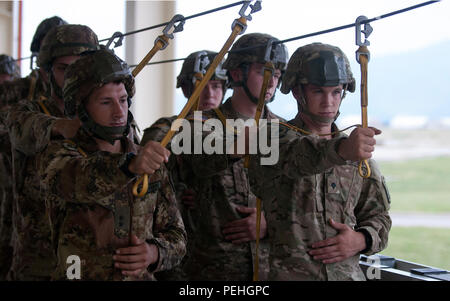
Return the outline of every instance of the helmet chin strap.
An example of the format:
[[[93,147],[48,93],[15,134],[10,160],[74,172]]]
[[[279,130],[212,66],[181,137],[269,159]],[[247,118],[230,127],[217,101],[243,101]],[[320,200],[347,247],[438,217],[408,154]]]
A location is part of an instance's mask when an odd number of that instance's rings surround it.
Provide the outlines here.
[[[48,72],[50,73],[49,79],[50,85],[52,91],[58,98],[63,99],[63,92],[62,88],[58,86],[55,80],[53,73],[53,71]]]
[[[133,119],[132,113],[128,110],[128,115],[127,124],[124,126],[111,127],[105,126],[100,125],[93,120],[89,115],[83,106],[79,106],[78,114],[79,118],[82,123],[82,127],[92,134],[96,138],[106,141],[112,145],[118,140],[128,135],[130,131],[130,126]]]
[[[238,82],[232,82],[231,85],[233,87],[242,87],[247,96],[251,101],[253,103],[257,105],[259,101],[259,98],[254,96],[250,91],[247,84],[248,79],[248,75],[249,65],[245,64],[247,65],[242,66],[241,69],[243,76],[243,80]],[[266,104],[271,102],[275,99],[276,89],[270,99],[265,101]]]

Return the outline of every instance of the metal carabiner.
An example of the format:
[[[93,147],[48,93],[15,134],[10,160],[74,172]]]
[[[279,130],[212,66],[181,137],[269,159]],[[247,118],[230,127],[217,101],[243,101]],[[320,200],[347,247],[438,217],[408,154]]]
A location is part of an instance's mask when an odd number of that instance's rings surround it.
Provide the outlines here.
[[[272,44],[276,41],[275,40],[274,38],[270,38],[267,43],[266,47],[265,56],[264,58],[265,62],[272,62],[271,67],[267,67],[267,63],[262,70],[266,70],[271,71],[271,75],[273,76],[274,72],[273,63],[274,55],[272,51],[275,45]]]
[[[166,26],[163,30],[163,35],[167,38],[166,40],[159,36],[155,39],[155,46],[159,40],[163,46],[159,49],[164,50],[168,45],[168,44],[167,40],[172,39],[174,38],[173,33],[179,32],[183,31],[183,27],[185,23],[185,19],[183,15],[177,14],[176,14]],[[173,26],[173,30],[171,33],[170,31]],[[176,26],[175,22],[176,23],[179,22]]]
[[[364,29],[362,30],[361,28],[362,22],[367,20],[369,19],[365,16],[360,16],[356,19],[355,23],[355,27],[356,45],[359,46],[368,46],[370,45],[370,41],[366,39],[370,36],[371,32],[372,34],[373,29],[369,23],[364,23]],[[356,53],[356,59],[359,64],[359,58],[360,54],[366,55],[368,59],[369,62],[370,58],[370,53],[368,52],[363,52],[359,50]],[[361,33],[364,34],[364,43],[361,38],[361,37]]]
[[[206,74],[206,65],[207,67],[210,63],[208,56],[206,51],[201,51],[196,55],[194,63],[193,73],[196,74],[198,73],[203,75]],[[195,84],[197,78],[193,77],[192,82],[193,80],[193,84]]]
[[[244,1],[244,2],[238,14],[242,17],[240,18],[244,18],[248,21],[249,21],[253,20],[251,14],[261,10],[262,9],[261,2],[263,0],[256,0],[254,4],[253,5],[251,4],[252,0],[247,0],[249,1]],[[232,29],[237,25],[241,26],[243,30],[239,33],[242,34],[245,32],[247,25],[243,23],[238,19],[236,19],[232,24]],[[247,16],[245,13],[248,8],[249,6],[251,9],[249,14]]]
[[[114,42],[114,48],[121,46],[122,46],[122,44],[124,36],[121,32],[117,31],[109,38],[107,44],[106,43],[106,48],[110,49],[110,46],[115,39],[118,38],[120,38],[116,41],[118,42]]]

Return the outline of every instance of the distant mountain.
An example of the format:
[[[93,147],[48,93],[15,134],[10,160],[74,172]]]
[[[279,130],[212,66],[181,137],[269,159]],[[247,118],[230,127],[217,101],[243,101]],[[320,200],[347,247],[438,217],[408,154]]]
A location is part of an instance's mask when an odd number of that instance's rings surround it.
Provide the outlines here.
[[[396,115],[403,115],[424,116],[434,120],[450,116],[450,40],[418,50],[406,53],[382,57],[377,57],[373,53],[369,65],[369,80],[368,84],[369,94],[369,116],[382,122],[387,122]],[[351,61],[353,71],[357,81],[357,89],[355,93],[348,93],[341,107],[342,115],[360,115],[360,95],[359,91],[360,81],[360,67],[353,57],[348,57]],[[294,117],[297,110],[296,104],[291,95],[284,95],[278,91],[275,103],[271,104],[271,109],[276,113],[288,119]]]

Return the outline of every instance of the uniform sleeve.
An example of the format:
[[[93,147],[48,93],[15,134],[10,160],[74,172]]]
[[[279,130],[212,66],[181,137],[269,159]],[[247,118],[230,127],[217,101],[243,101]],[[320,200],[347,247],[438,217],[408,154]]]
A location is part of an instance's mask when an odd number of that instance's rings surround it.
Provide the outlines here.
[[[343,165],[347,162],[337,154],[338,147],[342,140],[347,138],[341,137],[328,140],[319,138],[315,136],[304,136],[282,126],[275,132],[272,129],[268,130],[268,145],[272,145],[269,155],[260,155],[252,156],[250,164],[250,169],[251,177],[257,177],[263,174],[263,170],[269,167],[290,178],[296,178],[304,176],[309,176],[322,173],[331,168],[338,165]],[[265,163],[261,160],[270,156],[273,156],[273,162]]]
[[[160,118],[153,124],[148,128],[144,130],[144,134],[141,141],[141,145],[143,146],[149,141],[154,141],[161,142],[164,137],[169,131],[174,118]]]
[[[46,115],[40,111],[39,106],[36,102],[24,100],[20,102],[11,108],[7,116],[7,124],[13,148],[23,153],[28,156],[32,156],[41,151],[47,146],[50,141],[53,125],[57,119],[56,117]]]
[[[375,161],[369,160],[371,171],[371,176],[367,179],[363,179],[363,185],[359,200],[355,210],[355,214],[357,221],[356,230],[361,229],[365,229],[370,235],[372,243],[366,250],[366,255],[370,255],[381,251],[386,248],[388,240],[388,236],[392,223],[388,211],[390,208],[390,197],[384,178],[381,173],[378,166]]]
[[[0,96],[1,94],[0,103],[0,107],[12,105],[16,104],[18,101],[27,97],[30,83],[30,79],[28,78],[22,78],[9,82],[5,82],[2,84],[0,84]]]
[[[158,203],[155,214],[155,219],[153,231],[154,235],[153,239],[148,241],[149,243],[153,243],[159,248],[159,260],[156,267],[151,268],[151,272],[155,272],[164,270],[168,270],[179,264],[186,252],[187,235],[184,226],[181,215],[178,208],[173,188],[168,177],[168,172],[166,168],[162,168],[163,173],[162,184],[162,190],[158,197]]]
[[[126,154],[114,154],[99,151],[85,157],[80,154],[75,147],[60,141],[52,141],[44,152],[38,156],[38,162],[40,173],[44,186],[48,192],[61,198],[68,202],[79,203],[95,203],[103,206],[109,208],[113,205],[108,197],[121,187],[126,185],[134,179],[127,176],[120,170],[120,166],[125,162]]]

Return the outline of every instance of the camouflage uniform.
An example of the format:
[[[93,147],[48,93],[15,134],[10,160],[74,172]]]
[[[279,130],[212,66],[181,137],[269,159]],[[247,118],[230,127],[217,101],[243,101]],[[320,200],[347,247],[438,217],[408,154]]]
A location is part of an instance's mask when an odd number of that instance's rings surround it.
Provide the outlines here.
[[[389,204],[389,195],[384,180],[374,160],[368,160],[372,171],[370,178],[364,179],[358,175],[358,162],[328,169],[324,173],[308,176],[297,174],[295,164],[284,164],[273,166],[258,166],[251,175],[251,188],[254,193],[261,198],[266,209],[266,217],[271,248],[269,280],[366,280],[359,266],[359,253],[341,262],[330,264],[324,264],[313,259],[307,252],[313,243],[338,235],[338,231],[327,223],[330,218],[337,222],[345,224],[355,229],[366,229],[370,235],[372,242],[363,253],[368,255],[381,251],[386,247],[391,221],[388,214]],[[293,162],[294,152],[280,153],[285,162]],[[301,129],[308,130],[304,124],[289,122]],[[333,124],[333,131],[338,129]],[[346,136],[341,133],[338,137]]]
[[[195,234],[191,243],[190,255],[183,268],[190,280],[233,280],[248,281],[252,279],[255,248],[255,242],[233,244],[225,239],[221,229],[225,224],[238,219],[245,218],[236,210],[236,206],[256,207],[256,198],[250,190],[248,179],[248,170],[244,166],[244,158],[232,158],[225,155],[219,155],[218,161],[207,155],[181,155],[186,169],[191,170],[194,176],[188,186],[193,187],[196,193],[195,200],[195,208],[191,209],[194,223]],[[268,248],[267,237],[260,240],[259,251],[259,280],[266,280],[268,272]],[[249,119],[234,110],[229,99],[218,108],[227,119]],[[281,119],[266,108],[263,118],[270,119]],[[203,112],[204,117],[219,119],[218,115],[213,111]]]
[[[50,98],[41,100],[37,99],[32,101],[24,100],[11,107],[7,115],[7,124],[11,141],[13,169],[13,180],[14,198],[12,208],[12,217],[13,229],[12,233],[13,259],[8,276],[9,280],[48,280],[55,267],[55,257],[50,244],[50,229],[45,209],[44,198],[42,192],[41,181],[35,159],[35,155],[43,150],[51,140],[51,131],[57,119],[65,117],[54,98]],[[88,27],[80,25],[62,25],[51,30],[43,40],[38,59],[40,67],[50,72],[51,62],[56,56],[75,55],[97,47],[98,43],[96,35]],[[66,48],[65,43],[85,43]],[[43,106],[48,110],[49,115],[44,111]]]
[[[185,252],[186,235],[170,182],[167,169],[163,166],[153,175],[149,190],[144,197],[135,198],[131,192],[136,176],[130,173],[128,165],[131,161],[131,156],[139,151],[139,147],[132,142],[129,131],[132,114],[128,115],[127,127],[106,127],[96,123],[88,114],[84,105],[86,98],[95,90],[110,82],[120,81],[124,85],[128,95],[128,107],[134,92],[134,79],[127,65],[108,50],[99,50],[87,54],[69,66],[65,73],[64,98],[65,110],[68,116],[72,118],[76,115],[81,119],[82,126],[73,140],[53,141],[39,157],[39,165],[46,193],[46,205],[49,212],[53,243],[59,261],[52,279],[66,279],[66,261],[69,255],[78,255],[81,260],[81,280],[154,280],[153,272],[168,269],[179,263]],[[120,270],[115,268],[113,258],[116,249],[130,246],[130,238],[132,234],[150,244],[154,244],[159,249],[159,260],[137,276],[129,277],[123,276]],[[124,152],[114,153],[100,150],[94,137],[115,144],[119,138]]]
[[[12,205],[13,201],[12,180],[12,164],[11,145],[8,132],[5,123],[7,109],[22,99],[34,100],[32,99],[43,100],[49,97],[50,93],[50,89],[40,73],[39,69],[34,69],[26,78],[19,78],[20,74],[18,66],[15,67],[15,80],[3,83],[0,87],[0,108],[1,112],[0,123],[0,172],[2,176],[1,182],[2,190],[0,198],[1,203],[0,214],[0,280],[5,278],[8,271],[11,265],[12,257],[12,248],[10,244],[12,228]],[[65,22],[56,16],[42,21],[35,33],[30,49],[33,54],[32,58],[39,52],[40,44],[46,33],[53,27]]]
[[[153,181],[147,194],[142,198],[134,198],[131,191],[136,177],[128,177],[119,168],[129,152],[137,153],[138,147],[129,139],[124,138],[123,143],[126,147],[126,153],[113,154],[98,150],[95,140],[82,128],[72,141],[53,141],[40,157],[40,169],[44,181],[48,189],[47,203],[58,260],[57,268],[52,279],[62,280],[66,279],[66,260],[69,255],[78,255],[81,260],[81,280],[154,280],[153,272],[168,269],[179,263],[185,251],[186,236],[180,214],[177,208],[172,186],[169,181],[167,169],[163,167],[151,177]],[[129,246],[129,237],[133,233],[139,238],[157,246],[159,250],[159,261],[157,265],[135,277],[125,277],[114,266],[113,256],[116,249]],[[84,157],[78,149],[83,150],[88,156]]]
[[[41,102],[53,116],[46,115],[36,101],[24,101],[11,108],[8,114],[9,126],[12,147],[13,177],[13,194],[12,215],[13,229],[12,234],[13,258],[11,268],[8,276],[9,280],[46,280],[53,270],[55,262],[50,246],[50,230],[45,213],[45,206],[41,189],[41,182],[34,157],[36,153],[42,151],[50,141],[52,127],[57,118],[65,117],[51,98]]]
[[[190,242],[193,238],[196,232],[194,222],[196,218],[194,216],[195,210],[192,210],[183,204],[182,197],[186,189],[194,189],[188,185],[194,176],[192,170],[186,169],[180,156],[172,154],[167,165],[170,171],[170,176],[175,188],[178,206],[182,216],[186,231],[188,236],[187,251],[181,264],[173,269],[156,274],[157,280],[188,280],[189,278],[182,267],[190,255]],[[194,80],[202,80],[195,76],[202,75],[202,71],[207,69],[218,53],[205,50],[191,53],[184,62],[180,73],[177,77],[177,81],[176,88],[183,87],[187,97],[191,96],[194,90]],[[161,142],[164,137],[169,131],[177,116],[165,117],[159,119],[151,126],[145,130],[141,145],[145,145],[150,140]],[[223,70],[220,63],[216,69],[210,80],[219,80],[223,81],[223,96],[227,88],[227,80],[226,71]],[[170,151],[170,143],[168,147]]]
[[[373,159],[368,161],[372,171],[371,176],[366,179],[359,175],[357,162],[328,168],[313,175],[304,174],[296,163],[297,156],[308,156],[307,150],[289,146],[289,140],[280,144],[280,163],[273,166],[258,166],[252,174],[251,182],[254,193],[261,197],[267,209],[267,222],[271,246],[270,263],[270,280],[366,280],[359,266],[359,253],[338,263],[324,264],[307,253],[312,244],[336,236],[339,232],[329,224],[330,217],[336,222],[345,224],[356,231],[364,233],[367,248],[361,252],[369,255],[380,251],[386,247],[391,221],[388,214],[389,204],[389,196],[383,177]],[[295,88],[299,88],[296,96],[299,106],[299,115],[289,123],[297,128],[308,131],[302,117],[307,116],[313,121],[330,126],[332,133],[338,130],[333,122],[339,114],[332,117],[319,116],[310,112],[307,104],[302,85],[311,84],[320,87],[334,87],[342,85],[344,90],[343,99],[346,91],[354,92],[355,83],[347,57],[339,48],[326,44],[314,43],[298,48],[290,58],[281,91],[286,94]],[[334,139],[319,139],[317,143],[330,144]],[[346,134],[333,134],[335,139],[344,139]],[[298,136],[305,137],[299,131]]]

